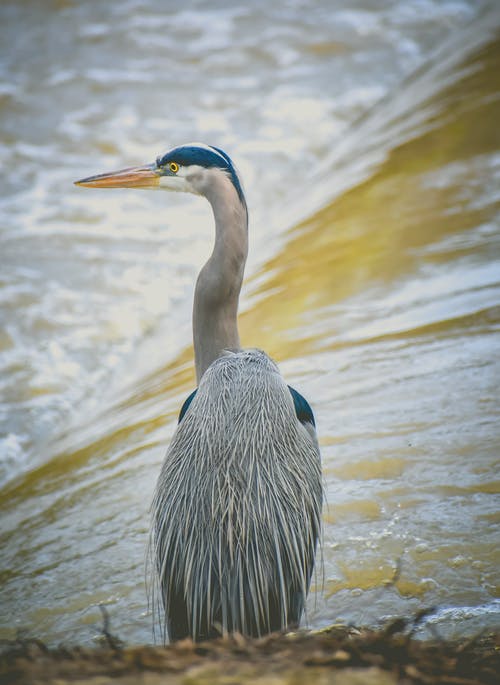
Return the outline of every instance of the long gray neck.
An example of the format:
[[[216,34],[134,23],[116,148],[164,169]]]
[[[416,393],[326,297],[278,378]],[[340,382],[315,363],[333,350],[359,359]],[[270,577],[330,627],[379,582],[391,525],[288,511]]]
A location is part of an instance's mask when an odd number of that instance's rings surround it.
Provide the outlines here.
[[[237,323],[238,302],[243,278],[248,249],[248,216],[245,202],[241,201],[231,181],[223,175],[214,179],[205,195],[210,203],[214,213],[216,233],[213,252],[199,274],[195,290],[193,312],[193,336],[197,382],[199,383],[203,374],[213,361],[228,349],[240,349],[240,344]]]

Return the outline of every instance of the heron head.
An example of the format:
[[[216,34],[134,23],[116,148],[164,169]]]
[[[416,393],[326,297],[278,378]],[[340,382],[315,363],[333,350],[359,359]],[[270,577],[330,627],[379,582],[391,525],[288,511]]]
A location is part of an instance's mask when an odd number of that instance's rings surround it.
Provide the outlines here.
[[[218,148],[199,143],[194,143],[176,147],[157,158],[154,163],[88,177],[75,182],[76,185],[99,188],[161,188],[172,191],[188,192],[200,195],[208,195],[214,180],[222,176],[230,181],[235,189],[241,201],[244,202],[243,192],[239,176],[231,160],[227,154]]]

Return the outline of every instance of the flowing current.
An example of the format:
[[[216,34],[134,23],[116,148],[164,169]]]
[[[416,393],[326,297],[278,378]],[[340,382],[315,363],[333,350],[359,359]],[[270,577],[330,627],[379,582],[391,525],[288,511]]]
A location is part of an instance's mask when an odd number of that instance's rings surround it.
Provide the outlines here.
[[[107,606],[113,632],[131,643],[152,641],[144,578],[144,562],[152,492],[182,402],[194,386],[190,317],[195,277],[213,245],[210,206],[200,199],[157,192],[84,190],[71,183],[82,176],[145,162],[177,144],[198,140],[226,149],[242,172],[250,211],[250,254],[241,301],[240,333],[244,346],[264,348],[278,363],[287,380],[308,398],[316,414],[323,460],[325,490],[323,567],[311,592],[306,623],[314,629],[336,621],[368,626],[433,605],[418,634],[462,635],[500,626],[500,499],[498,414],[500,294],[500,146],[499,133],[500,13],[495,2],[414,0],[248,3],[146,1],[37,3],[4,1],[0,8],[0,507],[0,637],[35,636],[49,643],[93,643],[101,629],[100,603]]]

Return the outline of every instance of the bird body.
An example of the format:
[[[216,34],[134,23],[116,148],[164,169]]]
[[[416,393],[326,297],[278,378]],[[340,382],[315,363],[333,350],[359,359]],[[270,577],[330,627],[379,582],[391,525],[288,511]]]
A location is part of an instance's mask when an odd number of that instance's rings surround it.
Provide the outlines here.
[[[203,195],[211,204],[215,220],[214,250],[197,278],[193,309],[193,337],[198,388],[187,398],[160,473],[152,504],[151,549],[154,588],[163,619],[161,623],[165,635],[174,640],[189,637],[200,640],[237,632],[252,637],[297,626],[302,616],[310,583],[321,526],[322,490],[320,456],[312,412],[306,400],[283,380],[275,363],[261,350],[241,350],[237,324],[238,303],[248,248],[248,214],[240,178],[228,155],[219,149],[198,143],[177,147],[148,165],[83,179],[78,184],[93,187],[157,187]]]
[[[299,624],[309,586],[320,523],[321,479],[319,453],[313,434],[297,419],[293,398],[276,365],[259,349],[225,353],[211,364],[203,376],[196,394],[175,433],[162,468],[153,503],[153,555],[156,560],[160,594],[166,604],[167,630],[171,640],[189,635],[202,639],[233,632],[256,636]],[[315,483],[313,490],[303,485]]]

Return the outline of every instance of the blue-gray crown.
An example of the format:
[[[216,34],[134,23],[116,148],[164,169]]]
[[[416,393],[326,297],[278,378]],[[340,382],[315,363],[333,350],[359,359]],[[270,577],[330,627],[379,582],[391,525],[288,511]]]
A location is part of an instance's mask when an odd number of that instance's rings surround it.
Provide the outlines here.
[[[168,168],[169,164],[174,163],[180,166],[186,166],[195,165],[207,168],[218,168],[228,173],[242,203],[246,203],[239,178],[234,166],[229,156],[222,150],[217,147],[199,144],[189,144],[176,147],[166,153],[162,156],[157,158],[156,162],[158,167],[164,167]]]

